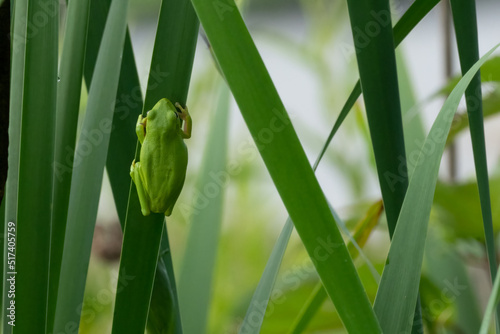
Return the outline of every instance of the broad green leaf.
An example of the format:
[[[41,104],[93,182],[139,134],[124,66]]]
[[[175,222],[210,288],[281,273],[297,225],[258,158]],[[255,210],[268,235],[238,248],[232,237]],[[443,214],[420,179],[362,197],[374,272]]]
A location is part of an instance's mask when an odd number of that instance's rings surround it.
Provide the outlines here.
[[[213,3],[202,0],[191,0],[206,33],[217,60],[256,144],[281,198],[315,266],[347,329],[352,333],[381,332],[367,297],[324,196],[294,129],[269,75],[237,8],[234,1],[217,1]]]
[[[209,315],[213,278],[222,219],[224,194],[228,185],[230,176],[226,167],[229,124],[229,89],[224,85],[221,90],[216,111],[211,123],[204,155],[195,188],[199,194],[206,194],[207,189],[216,189],[216,194],[207,198],[207,203],[199,208],[194,209],[191,215],[191,224],[180,274],[179,285],[179,304],[182,311],[181,315],[184,332],[188,334],[206,333],[207,321]],[[193,198],[189,204],[194,206],[197,199]],[[180,202],[181,206],[187,205]]]
[[[495,241],[493,229],[492,215],[488,173],[482,104],[481,79],[479,72],[475,75],[465,93],[474,160],[484,228],[487,252],[492,282],[497,274],[497,267]],[[466,73],[479,59],[478,38],[476,15],[476,0],[450,0],[451,4],[456,35],[462,74]],[[500,308],[496,316],[500,315]]]
[[[418,293],[418,287],[428,222],[438,175],[439,167],[447,136],[462,95],[480,67],[499,45],[497,45],[478,61],[466,74],[447,99],[436,119],[423,145],[403,203],[397,226],[392,240],[390,249],[375,302],[374,309],[379,319],[384,332],[392,333],[409,332],[412,326],[414,309]]]
[[[78,327],[83,297],[92,241],[103,174],[108,148],[121,63],[121,58],[126,32],[126,23],[128,0],[112,2],[98,56],[90,89],[85,117],[75,153],[75,158],[68,211],[67,225],[61,269],[54,325],[54,333],[66,331],[68,324]]]
[[[18,206],[17,219],[12,220],[17,224],[16,265],[16,319],[24,319],[15,323],[13,333],[45,333],[46,327],[50,241],[52,206],[53,172],[52,165],[54,153],[53,149],[54,141],[57,83],[58,29],[58,2],[54,0],[47,1],[37,0],[30,0],[27,7],[27,17],[20,18],[32,23],[41,13],[45,13],[46,23],[38,28],[37,32],[25,40],[25,57],[23,101],[22,107],[18,194]],[[11,269],[6,274],[15,270]]]
[[[129,275],[137,278],[124,287],[116,297],[112,333],[122,333],[126,331],[140,332],[145,329],[148,313],[148,307],[150,303],[161,240],[162,230],[167,239],[167,230],[164,226],[165,218],[164,214],[152,214],[147,217],[142,216],[135,186],[129,179],[130,185],[128,205],[124,234],[124,239],[120,264],[120,275]],[[143,116],[162,98],[167,98],[174,102],[178,102],[185,106],[190,79],[199,23],[189,0],[180,1],[164,0],[161,6],[148,83],[148,87],[143,110]],[[168,310],[170,314],[151,313],[162,318],[150,321],[160,333],[181,330],[177,304],[174,287],[171,287],[173,307],[160,307],[161,310]],[[161,249],[164,256],[163,263],[167,265],[170,282],[173,285],[174,277],[170,262],[170,253],[168,249]],[[141,312],[128,307],[133,304],[138,306]],[[139,161],[139,149],[137,145],[135,160]],[[141,257],[141,261],[136,260]]]
[[[84,61],[90,0],[71,1],[68,6],[67,22],[58,76],[56,123],[54,155],[54,185],[51,242],[48,317],[48,333],[52,332],[62,256],[71,185],[72,166],[70,162],[74,157],[68,152],[74,152],[80,104],[80,98]]]

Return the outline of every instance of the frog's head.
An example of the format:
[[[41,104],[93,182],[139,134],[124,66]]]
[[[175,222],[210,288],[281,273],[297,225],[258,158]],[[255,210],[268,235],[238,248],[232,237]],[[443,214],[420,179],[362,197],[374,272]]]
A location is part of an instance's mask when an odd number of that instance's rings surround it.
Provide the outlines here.
[[[174,105],[167,99],[163,98],[164,99],[159,100],[152,110],[149,111],[147,115],[147,131],[157,129],[162,132],[169,131],[175,134],[175,130],[180,129],[181,123],[178,113]]]

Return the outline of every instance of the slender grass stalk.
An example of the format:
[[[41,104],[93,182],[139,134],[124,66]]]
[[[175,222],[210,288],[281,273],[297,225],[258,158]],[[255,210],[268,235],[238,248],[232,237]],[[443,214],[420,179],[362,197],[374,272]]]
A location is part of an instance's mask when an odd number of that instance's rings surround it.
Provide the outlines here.
[[[69,326],[78,328],[93,235],[104,167],[106,160],[121,63],[121,58],[126,32],[126,23],[128,0],[114,1],[111,5],[101,46],[96,63],[95,72],[89,94],[86,114],[82,127],[81,135],[77,143],[72,179],[66,232],[59,285],[54,325],[54,332],[65,332]],[[87,182],[90,178],[93,182]]]
[[[497,275],[494,281],[493,288],[489,298],[485,312],[479,332],[479,334],[487,334],[489,329],[490,323],[493,317],[494,311],[498,306],[500,298],[500,275]]]
[[[251,300],[241,327],[240,328],[239,334],[244,334],[260,333],[261,328],[265,315],[265,309],[267,308],[273,288],[278,275],[278,270],[281,264],[290,237],[294,227],[292,220],[288,218],[274,246],[258,285],[253,295]]]
[[[70,152],[74,152],[76,139],[83,71],[90,0],[71,1],[68,6],[68,13],[65,36],[61,58],[58,79],[55,143],[54,166],[55,173],[54,182],[52,229],[51,236],[51,258],[49,284],[48,325],[48,333],[52,332],[57,296],[66,224],[71,185],[72,165],[67,163],[75,158]]]
[[[354,39],[363,94],[380,184],[390,234],[392,237],[408,183],[405,149],[396,65],[389,2],[385,0],[371,1],[348,1],[349,12]]]
[[[490,269],[491,279],[493,282],[497,274],[497,263],[490,195],[486,150],[486,146],[484,134],[484,125],[482,105],[481,76],[478,71],[472,80],[465,93],[474,160],[483,221],[487,254]],[[479,60],[478,36],[476,17],[476,5],[474,0],[469,0],[461,1],[451,0],[452,10],[461,67],[463,75]],[[497,322],[500,316],[500,307],[497,310]]]

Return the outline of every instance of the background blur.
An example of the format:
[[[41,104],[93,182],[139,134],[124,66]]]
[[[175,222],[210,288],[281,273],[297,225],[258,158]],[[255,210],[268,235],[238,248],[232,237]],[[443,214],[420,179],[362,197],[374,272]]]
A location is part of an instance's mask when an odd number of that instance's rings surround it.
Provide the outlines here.
[[[308,156],[313,163],[358,77],[355,56],[345,0],[247,0],[242,6],[243,15],[257,46],[291,118]],[[237,148],[244,144],[253,146],[253,141],[235,103],[231,101],[228,161],[236,161],[242,168],[225,190],[224,211],[210,316],[210,333],[236,333],[275,241],[288,215],[258,154],[247,156]],[[450,178],[447,153],[443,159],[440,184],[436,193],[435,208],[431,217],[428,247],[438,247],[443,253],[452,252],[467,264],[467,274],[472,281],[480,308],[484,306],[490,287],[486,274],[487,267],[481,242],[482,228],[478,204],[473,186],[474,174],[470,136],[464,130],[457,138],[456,178]],[[380,199],[380,195],[363,106],[361,98],[334,139],[317,171],[317,176],[328,199],[349,226],[361,219],[368,207]],[[445,60],[444,6],[440,3],[416,28],[398,48],[398,65],[406,67],[407,77],[400,83],[413,92],[416,102],[404,122],[421,115],[425,131],[429,129],[444,100],[434,96],[446,83]],[[193,137],[187,141],[190,161],[185,185],[173,214],[167,222],[173,257],[177,270],[182,260],[189,223],[189,212],[179,210],[180,204],[191,204],[210,121],[214,114],[221,82],[206,44],[200,35],[187,104],[193,119]],[[110,333],[112,301],[96,298],[102,290],[114,291],[121,244],[121,232],[107,178],[103,186],[87,287],[85,308],[95,316],[82,332],[93,333]],[[283,292],[283,297],[271,300],[262,333],[285,333],[318,280],[296,233],[288,247],[276,288]],[[159,0],[132,0],[130,12],[129,27],[142,86],[145,92],[155,35]],[[500,116],[487,117],[485,124],[495,226],[498,231],[500,208],[499,180],[500,134]],[[497,15],[500,9],[500,2],[491,0],[477,0],[480,53],[484,53],[499,42],[500,22]],[[383,218],[365,245],[366,254],[380,272],[388,250],[388,236],[385,222]],[[328,300],[309,326],[310,333],[343,333],[332,304]],[[429,310],[438,322],[444,326],[454,320],[452,306],[445,303],[443,307]],[[359,261],[359,270],[369,295],[374,298],[376,285],[365,264]],[[394,1],[393,6],[393,23],[408,8],[410,1]],[[460,72],[453,34],[450,41],[453,55],[451,62],[454,76]],[[477,239],[463,239],[460,232],[466,229],[477,231]],[[432,268],[432,262],[424,262],[424,278],[426,268]],[[469,212],[465,216],[459,209]]]

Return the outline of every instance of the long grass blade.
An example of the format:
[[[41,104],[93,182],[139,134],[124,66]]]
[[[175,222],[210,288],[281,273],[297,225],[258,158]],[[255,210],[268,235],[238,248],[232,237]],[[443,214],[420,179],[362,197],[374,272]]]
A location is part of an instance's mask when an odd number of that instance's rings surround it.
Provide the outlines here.
[[[495,238],[493,226],[488,174],[482,105],[481,76],[478,71],[474,77],[465,92],[470,131],[473,150],[475,168],[480,200],[483,222],[488,260],[490,269],[491,279],[493,282],[497,274],[497,266],[495,244]],[[451,4],[461,67],[463,75],[479,60],[478,36],[476,17],[476,2],[472,0],[459,1],[451,0]],[[497,312],[497,316],[500,315],[500,307]]]
[[[52,168],[57,85],[58,25],[58,2],[54,0],[46,1],[29,0],[26,22],[33,22],[42,12],[47,23],[39,27],[35,33],[28,31],[26,43],[24,90],[22,112],[18,199],[18,219],[13,221],[17,226],[16,268],[9,270],[8,276],[16,270],[16,318],[24,320],[15,322],[14,333],[45,333],[46,327],[51,220],[51,205],[53,172]]]
[[[397,47],[413,29],[435,6],[440,0],[416,0],[404,14],[396,24],[393,29],[394,46]],[[327,149],[334,135],[351,110],[362,91],[360,81],[358,80],[343,107],[328,137],[314,166],[317,166]]]
[[[223,202],[229,176],[226,170],[229,123],[229,89],[224,85],[221,90],[218,105],[211,124],[201,168],[196,188],[200,193],[204,193],[208,187],[217,188],[216,196],[210,196],[207,203],[192,213],[191,225],[186,245],[186,249],[183,260],[179,283],[179,301],[184,332],[190,334],[205,333],[209,312],[213,278],[223,211]]]
[[[397,43],[399,43],[420,20],[438,1],[417,1],[403,17],[395,28],[395,34],[398,39]],[[358,80],[358,82],[341,112],[338,119],[333,128],[326,143],[323,148],[314,166],[316,168],[329,143],[345,118],[354,103],[361,92],[361,88]]]
[[[438,0],[416,0],[394,28],[394,37],[396,46],[400,43],[424,16],[437,4]],[[334,125],[313,166],[313,170],[316,170],[331,141],[355,103],[361,94],[361,85],[359,79],[344,105]],[[260,294],[259,290],[260,286],[256,289],[255,294]],[[279,267],[273,268],[277,273]],[[281,262],[275,261],[273,262],[277,264]],[[286,247],[286,244],[281,246]],[[285,224],[284,229],[287,227]]]
[[[149,308],[160,246],[162,231],[167,235],[167,231],[164,227],[164,214],[152,214],[147,217],[142,216],[134,183],[131,183],[120,266],[120,275],[127,275],[136,277],[117,294],[113,322],[113,333],[122,333],[128,331],[144,331],[148,317]],[[192,7],[188,0],[183,1],[163,0],[161,7],[148,84],[148,88],[143,109],[143,116],[149,110],[162,98],[166,97],[172,101],[185,105],[190,78],[198,29],[198,23]],[[180,323],[171,321],[163,326],[171,326],[165,332],[174,328],[180,331]],[[142,311],[139,313],[129,307],[131,304],[138,305]],[[139,161],[139,150],[137,148],[135,158]],[[174,280],[173,271],[170,275],[170,281]],[[170,319],[172,315],[168,314],[163,318]],[[141,257],[141,264],[136,260]],[[169,309],[175,312],[175,307]],[[177,322],[180,316],[176,315]]]
[[[494,312],[498,305],[500,298],[500,275],[497,275],[494,281],[493,288],[489,298],[485,312],[479,332],[479,334],[488,334],[488,331]]]
[[[406,158],[397,73],[389,3],[385,0],[376,1],[348,1],[349,12],[359,68],[360,78],[376,163],[381,190],[390,233],[392,235],[396,225],[397,219],[408,184],[408,179],[406,167]]]
[[[344,227],[349,238],[349,241],[347,247],[354,260],[358,255],[362,256],[367,264],[369,266],[376,281],[379,282],[380,278],[378,273],[364,255],[361,250],[373,230],[376,226],[383,211],[382,201],[379,201],[370,207],[363,219],[359,221],[355,228],[355,233],[351,236],[345,226]],[[301,333],[304,331],[327,297],[326,291],[324,289],[320,281],[316,286],[300,312],[291,328],[290,333],[296,334]],[[336,219],[340,224],[344,224],[340,218]],[[332,212],[335,216],[336,214],[332,208]]]
[[[83,71],[90,0],[71,1],[68,6],[68,12],[66,29],[59,69],[58,82],[56,123],[54,165],[55,176],[54,181],[53,209],[51,243],[51,259],[49,283],[48,328],[48,333],[52,332],[53,323],[62,256],[71,184],[72,166],[67,163],[73,159],[69,152],[74,152],[76,139]]]
[[[96,64],[94,77],[90,88],[86,114],[76,148],[74,165],[68,213],[68,221],[64,246],[54,325],[54,332],[64,332],[69,324],[78,327],[84,291],[99,197],[108,148],[121,63],[121,57],[125,40],[128,0],[112,2],[104,34]]]
[[[441,159],[444,149],[447,136],[462,95],[480,67],[499,45],[497,45],[479,60],[466,74],[452,92],[446,101],[436,119],[422,147],[401,211],[388,256],[375,302],[374,307],[384,332],[392,333],[407,332],[411,329],[414,309],[417,298],[423,254],[429,217]]]
[[[191,0],[204,28],[217,60],[256,144],[285,206],[315,266],[347,329],[353,333],[380,332],[379,326],[367,297],[324,196],[288,116],[269,75],[233,0],[212,3],[201,0]]]

